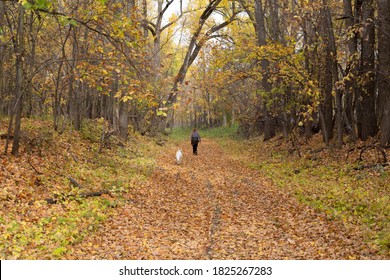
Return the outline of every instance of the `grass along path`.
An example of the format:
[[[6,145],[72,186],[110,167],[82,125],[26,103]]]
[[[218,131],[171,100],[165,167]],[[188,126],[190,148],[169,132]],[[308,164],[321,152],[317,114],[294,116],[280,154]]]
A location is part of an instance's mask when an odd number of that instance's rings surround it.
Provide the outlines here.
[[[126,203],[93,234],[87,237],[71,251],[62,257],[69,259],[375,259],[380,257],[376,249],[367,245],[358,229],[346,229],[342,222],[335,220],[330,221],[325,214],[302,204],[261,177],[259,172],[248,167],[243,163],[225,154],[218,144],[210,139],[204,139],[200,145],[198,156],[193,156],[188,141],[175,145],[171,143],[161,148],[157,163],[157,167],[150,178],[136,186],[127,194]],[[183,147],[184,161],[182,165],[176,165],[174,156],[178,146]]]

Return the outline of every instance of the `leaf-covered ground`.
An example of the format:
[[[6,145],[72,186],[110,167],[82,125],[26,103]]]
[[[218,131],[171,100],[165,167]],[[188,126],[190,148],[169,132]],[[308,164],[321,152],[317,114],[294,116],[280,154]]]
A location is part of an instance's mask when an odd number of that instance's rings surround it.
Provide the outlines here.
[[[100,136],[102,129],[102,124],[99,120],[84,124],[84,129],[79,132],[54,132],[50,122],[43,120],[24,119],[22,127],[21,152],[19,157],[3,154],[6,139],[2,136],[6,134],[7,120],[0,118],[0,259],[63,259],[66,252],[71,251],[87,236],[95,232],[97,228],[123,204],[122,194],[128,191],[152,173],[155,161],[151,155],[156,147],[152,140],[132,134],[128,143],[122,143],[116,136],[112,136],[100,153]],[[85,193],[104,192],[108,195],[86,197]],[[51,199],[57,203],[48,204],[45,199]],[[78,187],[71,183],[70,177],[78,183]]]
[[[218,144],[212,140],[204,139],[199,148],[199,156],[193,156],[188,142],[181,143],[184,155],[183,165],[176,165],[174,157],[177,146],[170,145],[161,148],[158,157],[157,168],[148,180],[135,185],[126,195],[126,202],[115,211],[94,234],[89,235],[65,254],[62,258],[73,259],[377,259],[385,256],[378,254],[378,249],[366,242],[358,227],[346,227],[340,219],[330,220],[324,212],[315,210],[265,180],[258,171],[224,153]]]
[[[381,148],[377,146],[377,139],[371,139],[365,142],[360,141],[352,142],[345,138],[346,144],[341,148],[336,148],[333,142],[327,147],[322,144],[321,135],[316,135],[309,140],[299,139],[300,156],[291,146],[291,141],[284,141],[282,137],[277,137],[264,143],[259,137],[246,140],[219,139],[219,142],[230,155],[239,160],[252,169],[257,170],[261,176],[268,179],[274,186],[298,199],[298,201],[326,214],[329,219],[341,220],[348,228],[358,228],[363,233],[365,241],[380,249],[380,254],[390,258],[390,166],[383,163],[384,157],[390,158],[389,149]]]

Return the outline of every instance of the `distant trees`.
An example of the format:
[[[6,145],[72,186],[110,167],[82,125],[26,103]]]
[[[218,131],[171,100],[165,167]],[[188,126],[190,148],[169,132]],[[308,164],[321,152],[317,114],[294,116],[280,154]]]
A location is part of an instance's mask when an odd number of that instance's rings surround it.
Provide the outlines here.
[[[127,140],[129,125],[143,133],[151,133],[164,128],[161,124],[173,121],[165,116],[169,113],[173,116],[174,105],[189,68],[196,59],[203,46],[210,40],[222,36],[219,32],[231,23],[240,11],[235,1],[195,1],[184,11],[182,0],[102,0],[96,1],[25,0],[21,1],[0,1],[0,114],[11,116],[10,120],[6,153],[13,138],[12,153],[18,155],[19,134],[22,117],[53,116],[53,130],[61,132],[69,125],[73,130],[81,130],[84,120],[90,118],[103,118],[110,124],[110,130],[115,130],[122,139]],[[192,23],[191,29],[184,35],[190,38],[188,46],[182,45],[178,46],[175,38],[176,26],[185,14]],[[224,20],[218,24],[212,16],[217,9]],[[174,15],[168,11],[175,3],[180,10]]]
[[[0,1],[0,114],[10,117],[6,152],[12,142],[12,153],[17,155],[19,136],[23,117],[52,116],[54,130],[62,132],[68,123],[74,130],[80,130],[85,119],[103,118],[125,140],[130,126],[142,133],[152,133],[174,123],[208,126],[239,122],[241,132],[246,136],[263,133],[265,141],[272,138],[279,129],[286,139],[292,140],[299,131],[308,138],[320,127],[324,142],[328,144],[333,139],[341,147],[346,135],[353,140],[378,136],[382,145],[390,145],[390,60],[389,2],[384,0],[278,0],[192,1],[188,3],[178,0],[102,0],[96,1],[25,0],[21,1]],[[179,7],[175,14],[170,10],[175,3]]]
[[[229,43],[220,42],[219,47],[227,59],[224,68],[230,70],[223,88],[229,86],[233,88],[247,79],[247,91],[256,92],[248,109],[240,112],[238,118],[241,129],[246,130],[245,135],[263,132],[265,141],[275,134],[273,129],[279,129],[287,138],[299,131],[309,138],[319,125],[325,143],[329,144],[332,139],[339,146],[343,145],[346,135],[353,140],[379,136],[382,145],[389,145],[389,98],[390,93],[389,80],[389,1],[371,0],[311,0],[307,1],[277,0],[239,0],[241,6],[245,9],[247,16],[239,18],[240,29],[235,29],[233,23],[228,34],[236,41],[231,47],[226,47]],[[233,93],[233,107],[240,108],[241,95],[248,94],[242,91]],[[236,69],[247,68],[246,76]],[[242,78],[237,80],[231,78],[235,73]],[[246,52],[247,56],[240,56],[239,52]],[[241,45],[245,41],[248,46]],[[237,68],[232,65],[242,65]]]
[[[0,92],[1,114],[10,116],[8,139],[13,138],[12,153],[18,155],[20,123],[22,117],[39,116],[53,114],[53,129],[61,131],[61,123],[70,123],[76,131],[81,129],[83,119],[102,117],[109,121],[123,139],[126,139],[128,131],[128,101],[143,97],[147,94],[140,89],[141,79],[136,77],[141,70],[142,61],[140,54],[142,50],[142,43],[137,26],[134,1],[34,1],[0,1],[1,37],[0,63],[1,75]]]

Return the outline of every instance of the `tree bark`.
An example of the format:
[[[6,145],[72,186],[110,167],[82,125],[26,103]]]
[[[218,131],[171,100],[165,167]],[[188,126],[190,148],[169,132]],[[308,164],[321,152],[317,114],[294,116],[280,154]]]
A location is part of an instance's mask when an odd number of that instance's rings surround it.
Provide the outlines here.
[[[5,3],[1,1],[0,2],[0,99],[3,100],[5,99],[5,96],[2,96],[5,94],[4,85],[4,69],[5,51],[5,47],[3,39],[4,31],[4,27],[3,29],[4,24],[5,8]],[[0,114],[4,113],[5,109],[5,104],[0,105]]]
[[[302,24],[303,38],[303,44],[304,60],[305,68],[311,80],[314,74],[313,65],[314,64],[313,51],[311,51],[309,46],[313,45],[313,40],[315,32],[313,27],[305,17]],[[305,121],[305,137],[307,141],[312,137],[313,133],[312,128],[313,122],[311,118],[313,116],[308,116]],[[305,100],[305,104],[311,105],[310,97]],[[288,102],[296,102],[289,97]],[[296,98],[290,94],[291,98]],[[290,125],[290,120],[287,124]]]
[[[66,44],[71,34],[71,30],[69,29],[66,34],[65,38],[63,40],[61,48],[61,54],[60,58],[60,62],[58,66],[55,83],[54,98],[52,107],[53,113],[53,121],[54,131],[58,131],[59,120],[61,113],[61,101],[63,93],[60,89],[61,79],[62,81],[61,77],[63,74],[63,67],[64,63],[66,60]]]
[[[148,8],[147,4],[147,0],[142,0],[142,15],[144,20],[143,21],[143,37],[146,38],[148,37],[148,29],[147,12]]]
[[[356,84],[357,70],[355,61],[357,52],[357,35],[355,31],[353,31],[354,25],[358,22],[357,15],[353,13],[352,4],[352,0],[343,0],[343,5],[345,21],[347,30],[354,33],[354,37],[352,35],[348,41],[348,45],[349,55],[346,74],[349,75],[349,79],[346,81],[345,88],[345,122],[349,124],[348,132],[350,133],[350,138],[352,141],[356,141],[355,117],[354,116],[354,100],[356,97],[356,93],[357,89]]]
[[[77,33],[75,29],[73,29],[72,44],[72,58],[70,62],[69,69],[69,114],[71,122],[75,130],[81,130],[81,122],[79,106],[79,92],[77,87],[76,78],[76,62],[78,51]]]
[[[28,72],[31,76],[34,70],[36,52],[37,40],[38,36],[37,35],[34,31],[34,13],[30,13],[27,18],[28,24],[28,37],[30,48],[30,52],[27,60],[28,68]],[[27,81],[27,83],[25,93],[25,108],[26,118],[30,118],[33,112],[33,90],[32,83],[31,81]]]
[[[376,87],[375,74],[375,33],[373,0],[362,0],[362,17],[364,29],[363,30],[363,36],[361,44],[361,61],[360,70],[361,78],[360,96],[358,104],[360,108],[358,118],[360,125],[358,125],[358,135],[360,139],[365,140],[376,135],[378,131],[376,108],[375,104],[376,100],[375,91]]]
[[[379,19],[378,30],[378,81],[379,109],[380,131],[381,135],[380,142],[382,146],[390,145],[390,0],[377,0],[378,8],[378,15]]]
[[[255,22],[255,26],[257,38],[257,42],[258,46],[264,46],[267,44],[266,39],[266,33],[265,20],[263,6],[261,0],[255,0],[255,16],[254,14]],[[268,140],[275,136],[275,131],[274,120],[270,114],[267,107],[267,100],[264,98],[262,106],[263,107],[264,123],[264,141]],[[268,72],[269,64],[268,60],[262,58],[261,62],[262,74],[262,80],[261,82],[264,92],[269,93],[271,90],[271,85],[268,80],[269,76]]]
[[[119,135],[122,139],[126,141],[128,137],[128,132],[129,116],[128,118],[129,110],[129,101],[125,99],[127,93],[122,93],[118,98],[114,95],[119,91],[120,81],[117,73],[114,71],[113,76],[114,74],[115,80],[113,83],[113,125],[116,130],[119,131]],[[130,19],[132,15],[135,5],[135,0],[129,0],[126,6],[127,10],[126,11],[126,16]],[[130,40],[130,36],[126,33],[126,37]]]
[[[19,14],[17,34],[16,60],[16,69],[15,92],[15,125],[13,142],[12,153],[15,157],[19,155],[20,134],[21,123],[21,119],[23,104],[23,66],[24,44],[24,10],[23,6],[19,2]]]
[[[322,104],[320,105],[322,108],[320,116],[321,120],[321,130],[323,134],[324,143],[329,144],[329,142],[333,137],[333,97],[332,93],[333,89],[333,60],[334,58],[332,54],[331,40],[333,33],[331,22],[330,13],[328,5],[327,0],[323,0],[323,6],[320,12],[320,17],[321,17],[319,30],[322,37],[322,46],[321,46],[325,53],[321,54],[320,53],[321,59],[319,75],[320,86],[322,94]]]
[[[342,93],[343,92],[335,86],[339,79],[336,42],[334,34],[334,29],[330,9],[327,5],[325,11],[326,20],[327,24],[328,38],[328,48],[330,51],[332,74],[332,86],[336,93],[335,100],[336,110],[336,114],[337,140],[337,146],[340,147],[343,145],[343,135],[344,131],[343,118]]]
[[[124,140],[127,140],[128,136],[128,126],[129,120],[128,116],[129,112],[129,102],[127,101],[121,101],[119,104],[119,133],[120,137]]]
[[[279,0],[272,0],[270,4],[271,27],[270,33],[273,41],[278,42],[280,42],[282,38],[280,29],[279,10]]]

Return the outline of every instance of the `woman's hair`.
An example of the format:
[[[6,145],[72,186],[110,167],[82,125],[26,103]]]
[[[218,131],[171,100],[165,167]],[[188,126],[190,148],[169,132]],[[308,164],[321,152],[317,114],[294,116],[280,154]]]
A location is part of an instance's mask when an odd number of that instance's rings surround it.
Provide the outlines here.
[[[196,132],[196,128],[193,128],[193,132]]]

